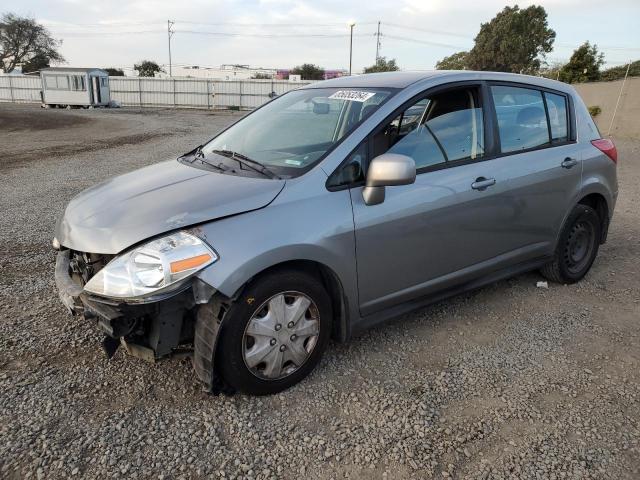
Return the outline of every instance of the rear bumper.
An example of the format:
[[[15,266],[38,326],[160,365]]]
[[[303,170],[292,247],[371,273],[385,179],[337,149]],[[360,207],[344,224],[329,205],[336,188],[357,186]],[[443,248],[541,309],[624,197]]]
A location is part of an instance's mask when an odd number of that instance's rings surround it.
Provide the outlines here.
[[[194,309],[196,303],[190,286],[181,291],[148,303],[128,303],[96,296],[87,293],[71,278],[69,250],[58,252],[55,270],[55,279],[59,297],[71,315],[80,315],[86,319],[95,321],[99,329],[107,335],[108,339],[103,344],[109,356],[113,355],[119,342],[133,355],[152,361],[170,355],[182,343],[193,340]]]

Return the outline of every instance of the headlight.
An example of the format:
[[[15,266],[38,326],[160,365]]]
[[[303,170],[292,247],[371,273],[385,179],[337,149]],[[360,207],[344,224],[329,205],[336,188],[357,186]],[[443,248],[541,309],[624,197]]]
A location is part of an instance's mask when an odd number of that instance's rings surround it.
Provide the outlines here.
[[[117,256],[88,281],[84,288],[88,292],[99,295],[116,298],[134,298],[144,296],[167,289],[172,286],[179,287],[181,281],[214,262],[218,259],[218,255],[200,239],[188,233],[182,231],[155,240]]]

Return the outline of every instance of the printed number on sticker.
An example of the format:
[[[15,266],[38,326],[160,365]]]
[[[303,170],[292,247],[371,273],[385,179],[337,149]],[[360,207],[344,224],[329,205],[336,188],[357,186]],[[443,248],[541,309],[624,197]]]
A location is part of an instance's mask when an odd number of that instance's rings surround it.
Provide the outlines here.
[[[327,98],[334,99],[351,101],[360,102],[364,102],[376,94],[374,92],[358,91],[346,90],[344,91],[338,91]]]

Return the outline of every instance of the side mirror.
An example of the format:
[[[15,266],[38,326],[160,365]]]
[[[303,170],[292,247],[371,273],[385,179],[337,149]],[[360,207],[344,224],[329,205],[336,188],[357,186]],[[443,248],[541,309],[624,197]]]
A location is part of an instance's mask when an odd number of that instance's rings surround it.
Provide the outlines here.
[[[330,106],[329,103],[318,102],[314,102],[313,105],[313,113],[318,114],[328,114],[330,110]]]
[[[370,206],[382,203],[385,198],[385,187],[411,184],[415,182],[416,174],[416,170],[415,161],[410,157],[399,154],[385,153],[373,159],[369,167],[366,179],[366,185],[362,192],[364,203]]]

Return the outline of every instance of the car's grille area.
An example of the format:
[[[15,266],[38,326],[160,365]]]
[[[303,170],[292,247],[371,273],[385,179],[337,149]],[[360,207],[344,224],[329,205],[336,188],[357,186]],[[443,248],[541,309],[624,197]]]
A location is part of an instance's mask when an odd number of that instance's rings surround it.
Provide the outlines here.
[[[99,271],[115,256],[113,255],[97,254],[74,251],[70,251],[70,273],[74,281],[78,284],[83,286]]]

